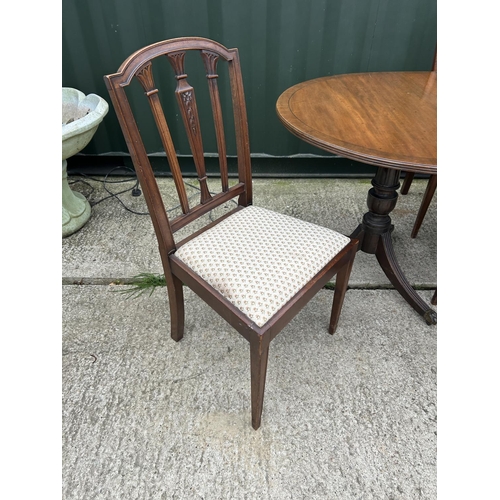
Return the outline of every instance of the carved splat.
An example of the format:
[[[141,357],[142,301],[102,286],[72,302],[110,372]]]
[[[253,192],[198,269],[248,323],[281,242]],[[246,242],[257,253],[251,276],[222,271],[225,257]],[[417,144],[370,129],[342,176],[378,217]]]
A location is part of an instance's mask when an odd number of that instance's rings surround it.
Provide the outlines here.
[[[219,56],[212,52],[202,50],[201,54],[206,70],[206,76],[208,80],[209,89],[217,141],[217,146],[218,150],[221,175],[222,191],[228,191],[228,176],[226,152],[226,147],[223,122],[221,105],[217,79],[218,75],[216,71]]]
[[[212,198],[207,187],[207,181],[203,151],[203,147],[195,95],[193,87],[187,81],[187,75],[184,69],[184,63],[185,51],[166,54],[175,72],[177,82],[176,95],[185,127],[187,132],[189,143],[192,151],[201,191],[201,204],[205,203]]]
[[[174,69],[177,80],[182,79],[187,77],[184,71],[184,67],[185,51],[180,51],[182,52],[178,52],[172,53],[167,55],[171,64]]]
[[[145,90],[146,95],[151,95],[158,92],[158,89],[155,88],[154,80],[152,70],[152,63],[150,62],[144,66],[137,71],[136,76]]]
[[[194,135],[198,135],[198,125],[196,117],[194,111],[193,106],[193,102],[194,96],[192,91],[188,90],[181,94],[182,99],[184,107],[186,110],[189,126],[190,129]]]
[[[204,62],[207,74],[207,78],[211,79],[219,77],[216,71],[217,63],[219,58],[218,54],[208,51],[201,51],[202,58]]]
[[[155,86],[152,70],[152,64],[149,62],[136,72],[136,76],[143,88],[147,97],[164,147],[173,177],[183,213],[189,213],[189,204],[182,176],[175,149],[159,98],[158,94],[158,90]]]

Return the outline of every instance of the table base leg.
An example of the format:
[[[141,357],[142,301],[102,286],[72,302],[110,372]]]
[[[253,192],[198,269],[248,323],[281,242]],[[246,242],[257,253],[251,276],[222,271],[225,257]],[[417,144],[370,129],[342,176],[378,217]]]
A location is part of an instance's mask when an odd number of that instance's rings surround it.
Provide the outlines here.
[[[420,297],[409,283],[402,271],[396,259],[390,232],[381,235],[377,249],[375,254],[378,261],[384,272],[392,284],[409,304],[422,316],[428,325],[437,324],[437,313]]]
[[[360,243],[358,249],[375,255],[379,264],[391,283],[402,296],[424,319],[428,325],[437,324],[437,314],[416,292],[407,280],[398,263],[394,251],[391,235],[393,227],[391,224],[391,230],[379,235],[375,235],[371,234],[367,240],[371,243],[367,246],[362,244],[369,233],[361,223],[349,237],[359,239]],[[375,236],[379,239],[374,252],[369,249],[373,246],[372,241]]]
[[[374,254],[387,277],[402,296],[425,320],[429,325],[437,323],[437,313],[426,304],[411,286],[399,266],[394,252],[391,235],[393,228],[389,214],[397,204],[400,171],[386,168],[380,167],[371,183],[373,187],[368,191],[367,203],[369,211],[364,214],[362,222],[351,235],[351,238],[356,238],[360,242],[358,248],[365,253]]]

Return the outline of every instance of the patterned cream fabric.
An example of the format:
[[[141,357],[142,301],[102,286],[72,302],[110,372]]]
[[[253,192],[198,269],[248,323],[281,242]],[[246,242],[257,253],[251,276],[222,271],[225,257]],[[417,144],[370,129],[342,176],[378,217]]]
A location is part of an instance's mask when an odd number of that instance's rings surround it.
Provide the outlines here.
[[[348,237],[329,229],[288,216],[253,206],[249,206],[230,216],[212,228],[186,243],[177,250],[175,255],[226,298],[256,324],[261,327],[329,262],[350,241]]]

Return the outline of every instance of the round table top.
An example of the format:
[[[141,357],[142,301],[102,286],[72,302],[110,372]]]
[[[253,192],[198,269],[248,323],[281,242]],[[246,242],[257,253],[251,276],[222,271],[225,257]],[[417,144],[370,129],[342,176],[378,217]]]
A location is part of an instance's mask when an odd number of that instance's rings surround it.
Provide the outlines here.
[[[327,151],[368,164],[421,173],[437,174],[437,133],[436,116],[437,72],[374,72],[328,76],[300,83],[286,90],[279,98],[276,106],[277,114],[287,129],[305,141]]]

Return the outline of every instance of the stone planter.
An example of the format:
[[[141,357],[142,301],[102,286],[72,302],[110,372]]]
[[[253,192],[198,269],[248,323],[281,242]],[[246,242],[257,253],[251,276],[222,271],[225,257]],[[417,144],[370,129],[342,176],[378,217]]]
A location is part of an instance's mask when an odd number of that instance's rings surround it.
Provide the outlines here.
[[[91,207],[85,197],[79,193],[72,191],[68,184],[67,177],[67,159],[80,151],[89,143],[107,112],[109,107],[105,100],[94,94],[85,95],[77,89],[69,88],[62,88],[62,237],[69,236],[81,228],[88,220],[91,214]]]

